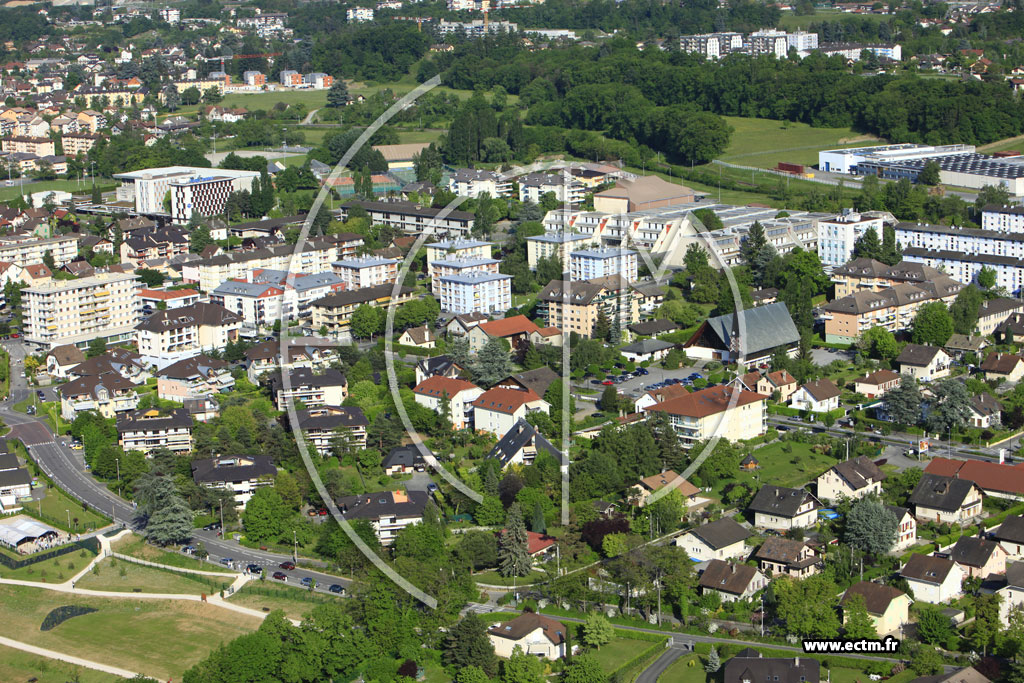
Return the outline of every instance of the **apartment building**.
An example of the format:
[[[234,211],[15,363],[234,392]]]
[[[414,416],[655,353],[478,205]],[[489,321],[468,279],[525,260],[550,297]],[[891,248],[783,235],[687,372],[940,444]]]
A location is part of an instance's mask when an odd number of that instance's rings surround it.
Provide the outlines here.
[[[337,369],[325,368],[320,375],[308,368],[294,368],[286,370],[271,377],[268,382],[278,410],[287,410],[289,405],[301,401],[303,405],[308,407],[327,406],[340,406],[348,396],[348,383],[344,374]]]
[[[281,351],[281,341],[276,340],[261,342],[245,351],[248,379],[255,384],[266,373],[278,372],[283,369],[304,368],[315,370],[326,368],[338,358],[336,350],[337,342],[331,340],[314,337],[288,337],[285,342],[286,352],[283,358]]]
[[[280,85],[287,87],[297,87],[302,85],[302,74],[293,70],[282,70],[279,75]]]
[[[415,386],[413,392],[417,403],[440,415],[443,411],[443,402],[448,401],[449,419],[454,429],[459,430],[473,427],[473,403],[485,391],[469,381],[437,375],[431,375]]]
[[[519,198],[521,202],[530,202],[538,204],[544,196],[549,193],[553,194],[556,200],[562,203],[577,204],[582,202],[585,198],[589,189],[586,185],[571,176],[566,177],[557,174],[531,173],[517,178],[519,189]]]
[[[292,275],[282,271],[263,269],[248,273],[244,279],[230,280],[224,282],[211,293],[210,300],[241,316],[247,326],[258,329],[272,327],[277,320],[283,322],[310,317],[310,306],[312,302],[345,287],[340,276],[330,272],[313,274],[299,273]]]
[[[230,391],[235,385],[230,364],[222,360],[211,358],[202,353],[171,364],[158,372],[157,390],[159,399],[181,402],[191,399],[206,398],[216,394]]]
[[[312,446],[318,454],[325,457],[333,454],[339,435],[343,435],[347,447],[354,449],[365,449],[367,444],[367,431],[368,421],[360,408],[325,405],[312,407],[296,411],[297,424],[308,444]]]
[[[61,400],[61,417],[72,422],[81,412],[94,411],[109,419],[120,413],[137,409],[139,397],[132,382],[114,372],[95,375],[82,376],[59,386],[57,390]]]
[[[335,235],[313,238],[307,241],[297,254],[294,245],[276,244],[262,248],[232,251],[185,264],[182,268],[182,278],[187,282],[196,283],[201,291],[210,292],[227,280],[245,279],[248,273],[259,270],[274,270],[287,272],[314,273],[330,272],[332,263],[352,253],[363,244],[362,236],[351,233],[340,233]]]
[[[639,301],[634,289],[620,276],[610,276],[587,281],[573,282],[553,280],[541,290],[538,296],[538,312],[550,327],[557,327],[565,333],[575,332],[589,337],[593,335],[595,325],[603,315],[606,320],[622,329],[629,325],[639,322],[640,316]]]
[[[868,229],[874,229],[881,240],[884,225],[882,217],[872,218],[863,216],[858,213],[850,211],[828,220],[822,220],[818,222],[818,256],[824,266],[840,266],[851,260],[855,243],[865,234]],[[904,246],[907,244],[901,241]]]
[[[484,258],[450,258],[433,262],[428,266],[431,273],[431,290],[436,296],[440,288],[440,278],[450,276],[461,276],[473,273],[483,273],[498,274],[500,261],[488,257]]]
[[[329,334],[336,335],[348,332],[352,314],[362,304],[387,307],[392,303],[397,305],[413,299],[415,295],[415,288],[400,286],[395,297],[392,297],[393,285],[382,285],[363,289],[337,292],[311,303],[312,319],[312,330],[326,329]]]
[[[219,175],[207,175],[172,181],[169,185],[171,202],[170,215],[175,222],[186,223],[195,215],[206,217],[224,214],[228,198],[234,191],[234,182],[232,178]]]
[[[1004,233],[1024,233],[1024,206],[1012,205],[996,205],[991,204],[983,206],[981,230],[996,231]]]
[[[123,413],[118,418],[116,424],[119,446],[126,451],[137,450],[148,454],[155,450],[166,449],[179,453],[189,453],[192,448],[192,418],[185,408],[177,408],[164,413],[157,409],[150,408]]]
[[[551,231],[541,235],[526,237],[527,247],[528,264],[531,270],[536,270],[538,262],[542,259],[556,257],[564,267],[571,262],[571,253],[600,243],[594,236],[571,232]]]
[[[933,269],[942,269],[958,280],[965,282],[976,281],[978,273],[984,268],[993,269],[996,274],[996,286],[1004,289],[1016,297],[1024,291],[1024,259],[1010,256],[971,253],[960,251],[936,251],[912,247],[904,250],[903,256],[905,260],[919,263]]]
[[[261,88],[266,85],[266,76],[262,72],[255,70],[248,70],[243,73],[243,83],[247,86],[255,88]]]
[[[140,317],[140,305],[136,293],[140,282],[135,275],[124,273],[106,273],[73,280],[53,280],[22,290],[22,297],[26,341],[44,345],[49,348],[65,344],[72,344],[83,347],[91,340],[101,338],[110,341],[123,341],[131,338]]]
[[[438,241],[426,244],[426,260],[428,277],[434,278],[433,263],[440,261],[446,261],[462,259],[491,259],[493,243],[475,240],[454,239]]]
[[[729,32],[680,36],[680,48],[682,52],[703,54],[707,59],[716,59],[732,52],[741,51],[743,47],[743,36],[739,33],[730,33]]]
[[[142,316],[148,316],[157,310],[180,308],[196,303],[201,299],[198,291],[191,289],[167,290],[159,290],[143,288],[136,291],[141,305],[141,312]]]
[[[368,213],[371,223],[375,225],[385,225],[396,228],[410,234],[467,235],[473,228],[475,217],[473,213],[455,210],[450,211],[428,207],[421,207],[410,202],[381,202],[353,201],[339,208],[340,219],[347,220],[351,206],[360,206]]]
[[[0,149],[4,152],[31,154],[40,157],[51,156],[55,155],[55,145],[54,141],[47,137],[15,136],[0,138]]]
[[[56,267],[60,267],[78,258],[78,238],[73,235],[65,235],[49,238],[41,238],[33,234],[25,233],[14,233],[6,235],[0,235],[0,262],[12,263],[22,269],[32,265],[42,263],[46,254],[50,254]]]
[[[574,251],[570,253],[569,270],[571,281],[585,281],[608,276],[619,275],[625,278],[628,283],[637,280],[638,268],[637,252],[620,247],[599,247]]]
[[[435,292],[440,304],[441,310],[458,314],[485,313],[483,314],[503,313],[512,307],[511,283],[512,276],[495,272],[477,271],[439,277],[438,286]]]
[[[359,289],[394,283],[397,278],[400,260],[396,259],[371,256],[361,256],[343,259],[332,264],[333,273],[338,276],[347,290]]]
[[[423,513],[430,496],[427,491],[416,491],[398,490],[362,494],[339,498],[336,503],[346,519],[364,519],[370,522],[381,544],[385,546],[391,545],[399,532],[407,526],[422,522]]]
[[[830,302],[820,307],[820,316],[825,322],[826,340],[831,343],[855,343],[865,331],[874,327],[881,327],[894,333],[909,329],[918,309],[925,304],[934,301],[952,302],[963,285],[943,275],[940,281],[918,285],[906,283],[898,284],[879,291],[861,291]]]
[[[87,154],[103,136],[96,133],[76,132],[74,133],[64,133],[61,138],[62,142],[63,154],[67,157],[75,157],[81,154]]]
[[[164,214],[164,198],[171,192],[171,215],[177,221],[186,222],[192,217],[193,209],[205,217],[223,212],[223,202],[232,191],[252,191],[252,183],[261,174],[253,171],[177,166],[171,166],[114,174],[114,178],[122,181],[116,192],[117,200],[134,202],[136,211],[141,214]]]
[[[789,48],[789,38],[786,32],[769,29],[763,29],[749,35],[745,44],[745,51],[752,55],[772,55],[780,59],[787,56]]]
[[[226,456],[216,458],[196,459],[191,462],[193,480],[197,485],[231,491],[234,495],[236,507],[244,507],[258,487],[273,484],[277,471],[270,456]]]
[[[175,309],[158,311],[135,327],[135,339],[139,353],[150,363],[162,368],[201,352],[222,349],[229,343],[236,341],[243,318],[221,306],[213,303],[200,302],[189,306]]]
[[[832,270],[832,280],[835,285],[835,295],[837,299],[859,292],[867,291],[876,292],[901,284],[924,284],[944,277],[948,278],[949,274],[923,264],[910,261],[905,259],[894,266],[889,266],[869,258],[858,258]]]
[[[188,233],[182,229],[172,228],[156,228],[151,230],[143,229],[133,231],[126,236],[121,244],[120,255],[122,263],[130,263],[137,266],[142,261],[154,259],[171,259],[177,256],[189,253],[190,242]]]
[[[448,177],[448,190],[457,195],[475,198],[486,192],[492,198],[509,194],[512,189],[512,181],[502,177],[498,172],[482,169],[457,169]]]
[[[680,441],[681,447],[688,449],[698,442],[717,435],[734,442],[758,437],[765,433],[767,413],[766,404],[769,397],[731,386],[714,386],[646,407],[647,412],[662,412],[666,414]]]

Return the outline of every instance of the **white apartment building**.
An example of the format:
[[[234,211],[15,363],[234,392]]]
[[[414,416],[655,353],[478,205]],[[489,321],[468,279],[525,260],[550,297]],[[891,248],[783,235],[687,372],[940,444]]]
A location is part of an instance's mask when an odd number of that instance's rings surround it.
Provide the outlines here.
[[[244,507],[258,487],[273,484],[277,470],[270,456],[227,456],[207,459],[196,459],[191,462],[193,479],[197,485],[233,491],[236,507]]]
[[[43,258],[46,253],[51,253],[55,266],[60,267],[78,257],[78,241],[76,236],[59,236],[51,238],[41,238],[33,234],[16,233],[0,236],[0,262],[6,262],[13,263],[21,268],[44,262]]]
[[[394,283],[397,278],[399,260],[372,256],[362,256],[343,259],[332,264],[333,271],[341,280],[346,289],[359,289],[381,285]]]
[[[173,290],[138,289],[137,294],[142,307],[141,314],[146,317],[162,307],[166,309],[181,308],[198,302],[200,298],[199,292],[189,289]]]
[[[288,388],[285,387],[285,378],[281,373],[271,377],[268,383],[278,409],[282,411],[287,410],[288,404],[300,401],[307,407],[332,406],[340,406],[348,396],[348,383],[345,375],[338,370],[330,368],[325,369],[321,374],[316,374],[311,368],[301,367],[287,370]]]
[[[161,369],[178,361],[195,355],[201,352],[223,349],[228,343],[236,340],[242,324],[242,317],[217,304],[200,302],[189,306],[175,309],[158,311],[135,327],[135,339],[138,351],[148,363],[156,365]]]
[[[531,173],[518,178],[519,188],[519,201],[526,202],[539,203],[544,195],[551,191],[560,203],[578,204],[585,199],[588,189],[585,185],[569,176],[568,178],[555,174]]]
[[[750,34],[745,45],[745,51],[753,55],[769,54],[781,59],[787,56],[789,48],[789,39],[786,32],[769,29],[765,29]]]
[[[787,34],[788,44],[790,48],[794,48],[799,52],[805,52],[813,50],[817,48],[819,44],[818,34],[814,32],[797,31],[797,32]]]
[[[374,11],[372,8],[362,7],[355,7],[347,9],[346,13],[346,17],[349,23],[359,23],[373,21],[374,17]]]
[[[974,255],[987,255],[1017,258],[1024,258],[1024,233],[1008,232],[1000,230],[976,229],[904,222],[896,225],[896,238],[902,246],[933,251],[944,251],[963,252]]]
[[[572,232],[551,231],[544,234],[526,238],[527,245],[528,264],[531,270],[535,270],[540,259],[556,256],[564,267],[571,261],[571,252],[601,243],[594,234],[590,235]]]
[[[474,271],[460,275],[441,276],[436,294],[439,300],[441,310],[458,314],[483,313],[503,313],[512,307],[511,292],[511,284],[512,276],[493,272]]]
[[[464,275],[475,272],[498,273],[500,261],[492,258],[452,258],[436,261],[432,264],[431,291],[436,294],[439,290],[441,277]]]
[[[1024,233],[1024,207],[1007,205],[1003,206],[995,205],[987,205],[983,208],[981,229],[1006,233]]]
[[[487,259],[491,258],[493,243],[489,242],[474,240],[453,239],[434,242],[426,244],[426,259],[428,275],[433,276],[433,263],[437,261],[456,259]]]
[[[963,283],[969,283],[976,280],[978,274],[984,266],[994,270],[996,274],[996,287],[1005,288],[1012,296],[1018,296],[1024,288],[1024,259],[1015,257],[984,254],[973,254],[960,251],[940,251],[912,247],[904,249],[903,260],[920,263],[945,272],[952,278]]]
[[[741,51],[743,47],[743,36],[739,33],[713,33],[709,34],[689,35],[680,36],[680,50],[689,53],[698,53],[703,55],[708,59],[715,59],[735,51]]]
[[[189,453],[192,447],[192,431],[193,421],[188,411],[183,408],[176,408],[163,415],[156,409],[145,409],[128,412],[119,416],[116,426],[118,434],[118,445],[126,451],[137,450],[148,454],[154,450],[165,448],[178,453]]]
[[[448,180],[448,190],[457,195],[475,198],[486,192],[492,198],[507,194],[512,190],[512,181],[506,179],[496,172],[482,169],[458,169],[451,174]]]
[[[296,274],[292,277],[284,271],[264,269],[251,272],[243,279],[225,281],[211,293],[210,300],[241,316],[247,326],[257,328],[272,327],[277,320],[285,322],[310,316],[310,303],[346,286],[336,273]]]
[[[140,280],[135,275],[123,273],[107,273],[74,280],[54,280],[25,289],[22,293],[26,341],[42,344],[50,348],[65,344],[72,344],[83,347],[91,340],[101,338],[111,341],[121,341],[132,338],[134,329],[140,319],[140,303],[136,295]]]
[[[573,251],[570,256],[570,265],[569,272],[571,281],[584,281],[614,275],[621,275],[629,282],[636,281],[638,274],[638,261],[636,252],[628,249],[611,247],[600,247]]]
[[[818,221],[818,256],[824,266],[840,266],[851,260],[855,243],[869,228],[874,228],[881,241],[884,224],[882,218],[867,218],[858,213],[848,212],[831,219]]]
[[[165,214],[164,201],[173,184],[185,183],[194,178],[207,178],[211,176],[211,169],[195,167],[172,166],[115,174],[113,177],[122,181],[116,192],[116,200],[121,201],[133,201],[137,212],[145,214]],[[230,179],[230,191],[251,191],[253,180],[259,177],[259,172],[238,170],[219,169],[215,170],[216,177]],[[219,194],[219,187],[216,193],[212,190],[207,194]],[[187,221],[191,216],[190,212],[183,220]],[[200,194],[206,193],[205,188]]]

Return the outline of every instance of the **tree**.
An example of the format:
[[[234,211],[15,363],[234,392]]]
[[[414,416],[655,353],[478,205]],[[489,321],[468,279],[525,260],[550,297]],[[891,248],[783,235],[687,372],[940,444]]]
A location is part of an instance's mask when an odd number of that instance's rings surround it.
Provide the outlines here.
[[[858,348],[865,354],[881,360],[891,360],[899,354],[900,348],[892,332],[880,326],[870,328],[863,333],[858,343]]]
[[[499,540],[499,571],[504,576],[524,576],[529,573],[531,564],[528,549],[528,535],[519,504],[514,502],[509,509],[506,521],[506,527]]]
[[[327,106],[333,108],[338,108],[346,106],[349,102],[351,98],[348,91],[347,85],[343,79],[337,78],[328,91],[327,96]]]
[[[106,353],[107,347],[106,341],[102,338],[93,338],[89,343],[85,354],[87,358],[92,358]]]
[[[826,574],[818,574],[798,581],[786,575],[778,578],[771,584],[776,600],[775,608],[776,616],[785,626],[787,632],[805,638],[835,638],[839,631],[839,622],[836,611],[838,587]]]
[[[469,666],[458,670],[455,679],[455,683],[490,683],[491,678],[482,670],[476,666]]]
[[[883,255],[882,248],[877,231],[872,227],[868,227],[861,237],[856,240],[852,254],[853,258],[867,258],[876,260],[880,260]]]
[[[971,394],[965,385],[959,379],[950,377],[940,381],[933,385],[932,389],[935,399],[932,403],[927,418],[927,425],[929,430],[941,433],[949,432],[953,428],[959,428],[968,423],[971,412]]]
[[[353,335],[357,338],[370,338],[379,331],[380,325],[380,317],[375,308],[367,304],[360,304],[352,314],[350,324]]]
[[[975,201],[975,209],[979,212],[987,205],[993,205],[1002,206],[1012,204],[1009,189],[1001,185],[986,185],[979,191]]]
[[[976,277],[978,286],[985,290],[990,290],[996,286],[997,278],[996,270],[987,266],[983,266],[979,271]]]
[[[618,413],[619,397],[617,390],[614,385],[608,385],[602,393],[599,404],[600,409],[604,411],[617,414]]]
[[[949,312],[953,322],[954,330],[957,334],[970,335],[974,332],[978,320],[980,307],[983,301],[984,297],[977,287],[972,284],[962,289],[950,307]]]
[[[940,173],[941,169],[939,165],[935,160],[926,162],[919,174],[917,180],[918,184],[933,186],[940,184]]]
[[[482,526],[493,526],[502,523],[505,517],[505,509],[500,499],[495,494],[494,496],[486,495],[483,499],[474,512],[474,518],[477,523]]]
[[[164,274],[156,270],[145,268],[139,268],[134,271],[136,276],[148,287],[153,288],[161,286],[165,280]]]
[[[590,335],[592,339],[603,340],[607,339],[611,330],[611,323],[602,308],[599,312],[597,318],[594,323],[592,331]]]
[[[890,550],[897,540],[899,522],[895,514],[876,498],[864,498],[857,501],[849,511],[844,532],[844,540],[853,547],[876,556],[882,555]]]
[[[535,503],[532,515],[531,526],[531,531],[540,534],[545,534],[547,530],[546,522],[543,507],[539,499]]]
[[[207,226],[203,225],[192,226],[189,238],[189,251],[192,253],[200,253],[208,246],[215,243]]]
[[[912,323],[911,339],[916,344],[927,344],[937,346],[942,346],[947,342],[954,332],[954,322],[944,303],[940,301],[935,301],[923,305],[918,311]]]
[[[713,644],[709,653],[708,660],[705,666],[705,671],[708,673],[715,673],[721,668],[721,662],[719,654],[716,647]]]
[[[753,267],[756,258],[767,244],[764,229],[760,222],[755,221],[749,230],[746,237],[740,245],[740,254],[743,261],[748,267]]]
[[[942,609],[934,605],[925,605],[919,610],[917,620],[918,636],[922,642],[933,645],[938,645],[946,647],[953,639],[954,643],[957,635],[948,616],[942,613]],[[949,649],[956,649],[954,646]]]
[[[245,527],[247,537],[251,540],[258,542],[276,539],[282,534],[287,517],[287,509],[278,492],[272,487],[264,486],[258,488],[247,503],[243,515],[243,523]]]
[[[507,377],[513,372],[513,366],[507,342],[503,339],[495,337],[488,340],[478,353],[474,369],[477,381],[486,386],[490,386]]]
[[[588,616],[582,627],[582,640],[587,646],[599,650],[601,646],[610,642],[614,636],[614,630],[607,618],[600,614],[595,613]]]
[[[910,668],[920,676],[928,676],[943,672],[944,662],[942,655],[931,645],[919,644],[914,650],[911,659]]]
[[[916,379],[909,375],[901,375],[899,385],[886,393],[886,404],[888,415],[893,422],[903,425],[913,425],[917,423],[921,415],[922,395]]]
[[[451,671],[456,672],[467,667],[476,667],[488,676],[493,676],[497,673],[498,661],[492,644],[487,635],[487,625],[479,615],[470,613],[451,628],[445,640],[442,656],[442,661]]]
[[[516,644],[509,659],[505,661],[501,678],[502,683],[543,683],[543,664],[536,656],[525,653],[520,646]]]
[[[608,679],[599,662],[592,656],[588,654],[582,654],[573,657],[566,665],[560,679],[561,683],[605,683]]]
[[[970,639],[972,645],[976,650],[981,650],[983,656],[987,654],[995,639],[1002,629],[999,606],[1002,599],[1001,595],[997,593],[978,595],[975,599],[975,618]]]
[[[184,542],[191,538],[193,529],[193,511],[179,494],[175,493],[163,498],[160,504],[149,516],[145,529],[145,534],[148,540],[159,545],[165,545]]]
[[[854,640],[859,639],[877,639],[878,635],[874,622],[867,609],[864,597],[859,594],[849,594],[843,605],[844,629],[844,635],[846,639]]]

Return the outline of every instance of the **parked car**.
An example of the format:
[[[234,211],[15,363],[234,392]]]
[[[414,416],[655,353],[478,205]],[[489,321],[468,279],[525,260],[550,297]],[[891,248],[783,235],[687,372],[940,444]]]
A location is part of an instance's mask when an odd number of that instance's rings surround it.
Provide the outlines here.
[[[602,381],[601,380],[601,384],[605,386],[610,386],[614,384],[614,381],[610,379],[606,379]]]
[[[192,545],[186,545],[181,548],[181,550],[183,553],[191,555],[196,552],[196,547]]]
[[[214,522],[202,527],[206,530],[209,531],[220,530],[221,526],[219,522]]]
[[[647,376],[650,372],[645,368],[639,368],[635,371],[637,375]]]
[[[436,483],[432,482],[427,485],[427,487],[428,491],[433,492],[437,491],[438,487]]]
[[[290,571],[295,569],[295,564],[290,561],[285,561],[279,565],[279,568],[285,570]]]
[[[338,584],[331,584],[328,590],[333,593],[341,594],[345,594],[345,588]]]
[[[283,581],[287,581],[287,576],[284,572],[278,571],[274,572],[272,578],[276,580]]]

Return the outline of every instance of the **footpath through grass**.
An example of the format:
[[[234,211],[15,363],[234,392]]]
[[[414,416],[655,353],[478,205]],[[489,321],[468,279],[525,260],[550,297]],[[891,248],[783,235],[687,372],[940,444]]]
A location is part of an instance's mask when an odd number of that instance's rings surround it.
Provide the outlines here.
[[[86,549],[82,548],[58,557],[28,565],[17,569],[11,569],[0,565],[0,578],[11,579],[49,583],[62,583],[71,578],[83,569],[95,558],[96,554]],[[23,555],[9,554],[16,559],[25,559]]]
[[[64,594],[42,589],[18,586],[0,585],[0,619],[6,634],[20,634],[35,645],[145,674],[159,680],[180,679],[185,671],[222,644],[258,628],[261,620],[211,605],[191,601],[120,599]],[[55,608],[66,605],[92,607],[96,612],[71,618],[49,631],[41,631],[40,627],[47,614]]]
[[[214,577],[205,577],[149,567],[114,558],[108,558],[101,561],[76,583],[76,588],[107,591],[156,593],[197,595],[203,593],[210,594],[230,585],[232,578],[226,576],[222,581]]]
[[[232,571],[216,563],[200,561],[199,559],[179,553],[159,548],[147,543],[144,538],[136,534],[131,534],[112,543],[112,548],[115,552],[152,562],[180,568],[227,573]]]
[[[296,586],[286,586],[271,580],[250,582],[227,598],[230,602],[246,607],[267,612],[280,609],[291,619],[303,619],[316,605],[326,602],[343,599],[313,592]]]
[[[72,680],[78,683],[122,683],[124,679],[117,676],[24,652],[16,649],[0,646],[0,681],[13,682],[34,680],[38,683],[67,683]],[[16,634],[9,636],[24,643],[25,638]]]

